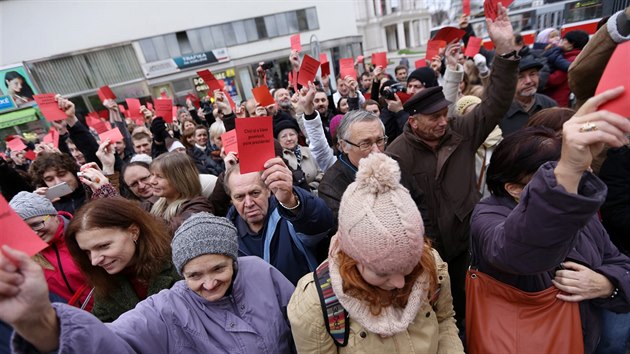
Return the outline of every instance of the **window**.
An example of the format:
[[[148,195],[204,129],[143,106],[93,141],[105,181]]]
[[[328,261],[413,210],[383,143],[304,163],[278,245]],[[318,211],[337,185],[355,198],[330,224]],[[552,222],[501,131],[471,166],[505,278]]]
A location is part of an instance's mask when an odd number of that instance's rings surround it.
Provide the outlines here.
[[[266,26],[265,25],[265,19],[262,17],[257,17],[256,19],[255,17],[256,28],[258,35],[258,37],[262,39],[267,38],[269,37]]]
[[[177,38],[175,33],[171,33],[163,36],[162,37],[164,40],[167,49],[169,54],[169,58],[173,57],[177,57],[181,56],[181,52]]]
[[[308,29],[310,30],[314,30],[319,28],[317,12],[316,8],[313,7],[306,10],[306,14],[308,23]]]
[[[152,62],[160,60],[158,56],[152,41],[152,39],[143,39],[139,41],[140,46],[144,55],[146,61],[148,62]]]
[[[218,25],[210,27],[211,33],[211,35],[214,39],[214,43],[216,48],[226,47],[226,42],[224,36],[221,26],[222,25]]]
[[[287,18],[286,13],[280,13],[272,16],[276,19],[275,20],[278,31],[277,35],[282,36],[290,34],[289,30],[289,26]]]
[[[255,41],[259,39],[259,37],[257,29],[256,20],[254,19],[250,19],[243,21],[243,26],[246,34],[246,38],[248,42]]]
[[[231,23],[226,23],[228,24],[218,25],[221,27],[226,45],[228,46],[232,46],[237,44],[236,37],[234,30]]]
[[[265,25],[267,33],[269,38],[277,37],[279,35],[277,26],[276,25],[276,17],[272,15],[273,16],[268,16],[264,18]]]
[[[298,28],[300,32],[309,30],[308,29],[308,21],[306,13],[306,10],[298,10],[296,13],[297,16]]]
[[[176,33],[176,38],[179,48],[180,52],[182,55],[187,54],[192,54],[193,52],[191,45],[188,39],[187,33],[183,31],[181,31]]]
[[[288,30],[289,33],[297,33],[300,31],[298,25],[298,23],[297,12],[293,11],[285,13],[285,17],[287,22]]]
[[[236,21],[231,24],[233,28],[237,44],[243,44],[248,42],[247,36],[245,28],[245,22],[243,21]]]

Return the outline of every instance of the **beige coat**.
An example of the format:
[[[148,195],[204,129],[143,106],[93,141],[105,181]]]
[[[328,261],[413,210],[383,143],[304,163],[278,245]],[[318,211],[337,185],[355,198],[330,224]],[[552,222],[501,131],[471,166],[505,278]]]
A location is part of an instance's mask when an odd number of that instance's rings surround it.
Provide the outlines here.
[[[313,191],[316,191],[323,176],[323,173],[320,169],[318,165],[309,148],[304,146],[300,146],[302,157],[301,168],[304,173],[307,183]],[[292,150],[283,149],[283,158],[288,162],[289,166],[293,169],[297,169],[297,159],[295,155]]]
[[[436,260],[438,276],[441,290],[434,310],[427,301],[422,306],[415,320],[406,330],[391,337],[383,338],[376,334],[369,332],[357,322],[350,320],[350,332],[347,347],[336,347],[325,326],[323,314],[312,273],[305,275],[298,283],[288,306],[288,313],[294,340],[299,354],[312,353],[420,353],[424,354],[441,353],[464,353],[455,323],[447,264],[441,259],[437,252],[433,251]]]

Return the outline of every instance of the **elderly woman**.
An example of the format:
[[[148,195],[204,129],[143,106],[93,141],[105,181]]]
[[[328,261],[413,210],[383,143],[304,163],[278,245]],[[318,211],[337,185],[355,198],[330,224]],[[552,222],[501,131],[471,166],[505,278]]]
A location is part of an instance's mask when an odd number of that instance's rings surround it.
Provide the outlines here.
[[[309,148],[298,144],[299,134],[300,130],[298,124],[295,120],[282,120],[275,124],[274,129],[274,136],[279,142],[282,148],[282,157],[294,171],[301,171],[306,182],[312,191],[316,191],[323,176],[323,172],[320,169]]]
[[[585,353],[592,353],[597,345],[601,330],[599,317],[602,309],[623,312],[630,312],[630,259],[619,252],[598,220],[597,212],[606,197],[606,187],[589,169],[592,159],[606,144],[618,147],[629,143],[625,135],[630,132],[630,123],[626,118],[610,112],[596,111],[598,106],[620,95],[623,90],[619,88],[602,93],[591,99],[569,120],[564,124],[562,141],[553,130],[539,127],[522,130],[506,137],[493,153],[487,176],[487,183],[492,195],[477,205],[471,218],[471,231],[473,260],[479,270],[497,280],[526,292],[539,292],[554,286],[558,289],[557,300],[579,303]],[[488,346],[496,347],[494,342]]]
[[[198,213],[186,220],[177,231],[172,243],[174,266],[185,279],[176,283],[173,288],[152,296],[110,324],[104,324],[90,314],[62,304],[52,304],[47,300],[46,288],[41,269],[23,253],[5,246],[0,250],[0,319],[13,325],[17,333],[13,341],[13,348],[18,352],[47,351],[94,353],[192,353],[291,353],[293,349],[289,324],[284,314],[294,286],[278,271],[257,257],[237,258],[238,244],[236,229],[227,219],[213,216],[207,213]]]
[[[301,353],[463,353],[463,347],[456,328],[447,267],[424,236],[424,228],[420,213],[409,193],[400,183],[400,168],[396,162],[384,154],[372,154],[360,161],[356,181],[348,187],[341,200],[338,231],[331,241],[328,259],[318,267],[316,272],[305,275],[299,282],[289,305],[288,314],[297,349]],[[339,308],[348,312],[343,321],[336,317]],[[323,309],[321,303],[332,305]],[[336,315],[331,318],[331,307]]]

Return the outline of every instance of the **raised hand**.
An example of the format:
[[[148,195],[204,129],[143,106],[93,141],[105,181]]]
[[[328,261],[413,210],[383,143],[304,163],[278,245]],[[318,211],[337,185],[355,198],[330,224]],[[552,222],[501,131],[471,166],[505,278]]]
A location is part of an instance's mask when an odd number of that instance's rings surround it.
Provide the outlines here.
[[[301,107],[305,114],[309,115],[313,114],[314,110],[314,104],[313,102],[316,91],[315,85],[309,81],[308,84],[308,88],[302,88],[299,95],[299,100],[298,106]]]
[[[513,29],[509,18],[507,9],[500,3],[498,3],[497,8],[498,15],[494,21],[488,18],[486,18],[487,29],[489,36],[492,40],[496,49],[496,53],[500,55],[508,53],[515,49],[513,41]]]
[[[292,207],[298,204],[298,202],[293,192],[293,177],[292,173],[280,157],[275,157],[265,162],[264,167],[265,169],[262,174],[262,179],[267,187],[268,187],[275,196],[279,202],[288,207]]]
[[[450,44],[446,47],[445,54],[445,55],[447,66],[450,70],[454,71],[458,70],[457,69],[458,60],[461,49],[461,45],[455,39],[453,42],[449,43]]]

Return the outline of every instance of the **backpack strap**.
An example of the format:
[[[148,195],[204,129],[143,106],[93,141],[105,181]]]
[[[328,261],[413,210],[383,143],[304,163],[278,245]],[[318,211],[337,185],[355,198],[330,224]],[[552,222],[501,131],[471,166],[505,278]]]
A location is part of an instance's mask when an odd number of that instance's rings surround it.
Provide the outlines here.
[[[349,316],[347,312],[340,303],[335,294],[332,288],[329,270],[328,260],[325,260],[313,273],[314,279],[316,284],[326,328],[333,341],[337,347],[345,347],[348,343],[350,328]]]

